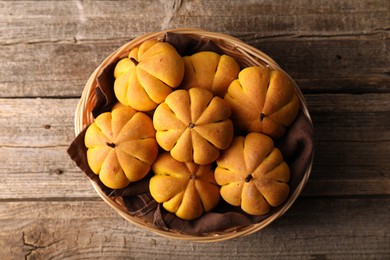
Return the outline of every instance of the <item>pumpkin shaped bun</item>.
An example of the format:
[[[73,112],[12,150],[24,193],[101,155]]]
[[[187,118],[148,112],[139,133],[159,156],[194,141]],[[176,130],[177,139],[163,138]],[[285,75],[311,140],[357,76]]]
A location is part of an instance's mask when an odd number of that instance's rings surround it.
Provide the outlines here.
[[[138,47],[130,51],[128,57],[121,59],[117,64],[114,70],[114,78],[115,76],[114,89],[115,95],[119,102],[140,111],[150,111],[157,107],[159,103],[163,102],[167,95],[172,92],[172,88],[179,87],[184,75],[184,61],[173,46],[168,43],[162,42],[155,40],[150,40],[144,42]]]
[[[232,118],[239,129],[243,130],[247,133],[252,132],[259,132],[270,136],[276,139],[283,136],[287,128],[295,119],[298,113],[300,106],[300,101],[295,91],[294,82],[285,72],[277,70],[272,70],[265,66],[261,67],[254,66],[243,69],[239,74],[238,79],[232,82],[224,99],[228,102],[232,109]]]
[[[165,152],[159,155],[152,168],[155,175],[150,179],[149,188],[152,196],[158,203],[162,203],[163,207],[168,211],[174,213],[181,219],[190,220],[201,216],[204,212],[208,212],[218,204],[220,198],[219,187],[215,182],[214,175],[211,165],[198,165],[192,162],[180,162],[172,158],[170,154]]]
[[[238,63],[231,57],[225,54],[221,55],[210,51],[197,52],[191,56],[187,56],[183,57],[185,65],[185,72],[182,87],[186,89],[197,87],[205,88],[211,91],[213,94],[223,98],[227,91],[227,89],[232,81],[236,79],[240,70]]]
[[[87,149],[87,160],[90,167],[93,172],[98,175],[102,183],[106,186],[113,189],[118,189],[126,187],[130,182],[134,182],[143,178],[149,171],[158,154],[158,146],[155,137],[155,132],[151,118],[142,112],[138,112],[131,108],[117,103],[110,112],[100,114],[88,128],[85,134],[84,142]]]
[[[233,122],[229,119],[231,112],[230,107],[222,98],[214,97],[210,91],[200,88],[192,88],[187,91],[183,89],[177,90],[168,95],[165,101],[156,108],[153,118],[153,123],[156,130],[156,139],[158,143],[164,150],[169,151],[174,159],[183,162],[188,162],[193,161],[198,164],[208,164],[216,160],[220,154],[220,150],[228,148],[233,138]]]
[[[251,215],[263,215],[270,211],[271,206],[275,207],[280,205],[286,200],[290,189],[288,183],[290,176],[290,171],[288,165],[284,162],[280,150],[275,147],[272,139],[265,135],[258,133],[250,133],[246,137],[236,136],[230,148],[223,152],[221,156],[217,161],[217,167],[215,171],[215,178],[217,182],[221,187],[220,193],[223,199],[230,204],[236,206],[241,206],[242,210]]]

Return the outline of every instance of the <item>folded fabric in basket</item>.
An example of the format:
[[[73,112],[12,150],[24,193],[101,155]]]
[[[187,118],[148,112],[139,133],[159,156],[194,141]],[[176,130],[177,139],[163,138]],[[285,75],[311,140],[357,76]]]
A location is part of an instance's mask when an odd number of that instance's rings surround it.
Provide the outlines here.
[[[268,214],[260,216],[252,216],[245,213],[239,208],[229,205],[221,199],[217,207],[210,212],[203,214],[200,218],[190,221],[183,220],[168,212],[151,197],[149,190],[149,180],[153,174],[152,172],[142,180],[131,184],[126,188],[119,190],[112,190],[104,186],[100,181],[97,175],[92,172],[88,165],[86,154],[87,149],[84,144],[84,138],[86,130],[85,128],[75,139],[68,148],[68,154],[78,167],[108,195],[121,197],[127,209],[131,215],[140,217],[160,228],[169,229],[185,234],[198,235],[205,233],[222,231],[257,223],[265,219],[280,209],[283,205],[273,209]],[[309,119],[308,119],[301,110],[295,121],[289,128],[286,134],[282,139],[278,140],[275,144],[281,151],[285,160],[290,168],[291,176],[289,184],[291,189],[290,196],[297,187],[302,179],[310,163],[313,152],[313,128]],[[104,68],[97,79],[98,84],[96,90],[96,103],[93,109],[93,116],[96,117],[103,112],[110,111],[113,105],[117,102],[113,89],[114,80],[113,73],[116,63],[115,61]],[[200,41],[181,34],[167,33],[162,40],[173,45],[182,56],[191,55],[200,51],[213,51],[222,54],[221,49],[213,42],[209,40],[205,41]]]

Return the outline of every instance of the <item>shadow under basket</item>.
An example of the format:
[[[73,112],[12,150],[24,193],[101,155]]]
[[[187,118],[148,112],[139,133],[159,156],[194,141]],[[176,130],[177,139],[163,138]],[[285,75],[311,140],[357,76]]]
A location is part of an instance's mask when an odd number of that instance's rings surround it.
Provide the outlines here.
[[[97,87],[97,77],[106,66],[127,55],[130,50],[138,46],[146,40],[154,39],[161,40],[168,33],[182,34],[198,40],[208,40],[213,42],[226,54],[234,58],[243,67],[264,65],[273,69],[282,70],[274,60],[262,52],[236,38],[221,33],[217,33],[196,29],[180,28],[151,33],[140,36],[122,46],[106,58],[92,74],[86,84],[76,109],[75,116],[75,133],[77,137],[86,127],[94,121],[92,111],[96,102],[95,88]],[[131,215],[125,206],[121,198],[107,195],[101,188],[96,181],[90,180],[98,195],[120,215],[128,221],[136,225],[166,237],[176,239],[200,242],[216,242],[226,240],[251,234],[262,229],[284,214],[293,204],[303,189],[309,177],[311,171],[313,160],[313,154],[312,152],[303,176],[292,191],[287,199],[277,210],[273,211],[263,220],[258,223],[228,229],[222,231],[206,233],[199,235],[184,234],[173,230],[160,228],[140,217]],[[298,86],[295,85],[297,94],[301,103],[301,111],[312,127],[312,122],[303,96]]]

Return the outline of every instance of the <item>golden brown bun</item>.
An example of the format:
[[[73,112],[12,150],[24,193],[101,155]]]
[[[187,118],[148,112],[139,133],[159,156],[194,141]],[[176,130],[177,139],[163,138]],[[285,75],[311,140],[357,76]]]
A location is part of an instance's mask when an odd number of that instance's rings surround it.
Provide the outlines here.
[[[284,135],[286,128],[293,122],[297,115],[299,110],[300,104],[298,97],[295,92],[294,84],[292,80],[286,73],[276,70],[272,70],[266,67],[249,67],[242,70],[239,74],[239,78],[232,82],[224,99],[228,102],[232,109],[232,117],[235,124],[242,130],[246,132],[260,132],[275,138],[279,138]]]
[[[218,203],[220,198],[219,188],[215,181],[213,171],[210,165],[198,165],[192,162],[188,163],[179,162],[171,157],[169,153],[161,153],[152,167],[155,176],[151,178],[149,187],[152,197],[159,203],[163,203],[163,207],[168,211],[174,213],[180,218],[187,220],[194,219],[201,216],[203,212],[207,212],[214,208]]]
[[[99,115],[96,119],[88,128],[86,132],[84,141],[87,148],[87,157],[88,163],[92,171],[97,174],[104,185],[110,188],[115,189],[126,187],[130,182],[134,182],[143,178],[149,171],[152,164],[156,158],[158,153],[158,146],[155,137],[155,131],[153,127],[152,120],[142,112],[138,112],[131,108],[117,103],[113,108],[111,112],[107,112]]]
[[[182,162],[188,162],[193,161],[198,164],[209,164],[217,159],[221,150],[228,148],[233,138],[233,126],[232,122],[229,118],[231,113],[230,108],[222,98],[215,97],[207,90],[200,88],[192,88],[188,91],[182,89],[174,91],[166,98],[165,102],[159,105],[156,109],[153,118],[153,123],[156,130],[156,139],[159,145],[165,150],[170,152],[173,158]]]
[[[288,166],[283,160],[281,152],[275,147],[271,138],[259,133],[251,133],[244,137],[240,136],[235,138],[230,148],[223,152],[217,162],[218,165],[215,171],[215,178],[217,182],[221,187],[220,193],[223,199],[230,204],[236,206],[241,206],[242,210],[249,214],[256,215],[263,215],[270,211],[270,206],[277,206],[284,202],[289,193],[289,187],[288,183],[290,176],[290,171]]]
[[[140,111],[148,111],[152,110],[165,99],[168,94],[172,92],[172,88],[179,87],[184,75],[184,62],[182,58],[177,52],[174,47],[167,43],[154,40],[150,40],[143,43],[138,47],[132,50],[127,57],[119,61],[116,66],[114,72],[114,76],[116,79],[114,83],[114,91],[117,98],[121,103]]]
[[[207,89],[213,93],[213,94],[223,98],[227,91],[227,89],[232,81],[236,79],[240,70],[238,63],[231,57],[227,55],[220,55],[214,52],[209,51],[197,52],[191,56],[184,56],[185,70],[184,78],[181,86],[185,89],[189,89],[195,87],[199,87]]]

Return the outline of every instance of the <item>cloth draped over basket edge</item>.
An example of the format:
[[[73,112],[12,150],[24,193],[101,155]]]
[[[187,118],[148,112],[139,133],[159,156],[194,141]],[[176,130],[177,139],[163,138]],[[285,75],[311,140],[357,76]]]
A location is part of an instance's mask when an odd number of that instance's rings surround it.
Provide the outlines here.
[[[105,194],[116,197],[121,197],[130,215],[139,217],[159,228],[167,229],[186,234],[195,235],[222,231],[258,223],[278,211],[283,205],[272,209],[268,214],[260,216],[251,216],[245,213],[238,208],[229,205],[221,199],[217,207],[210,212],[203,214],[200,218],[190,221],[183,220],[168,212],[151,197],[149,190],[149,181],[153,173],[149,173],[144,179],[134,183],[123,189],[114,191],[104,186],[100,181],[98,175],[94,174],[88,165],[86,154],[87,149],[84,144],[85,128],[70,145],[67,151],[70,157],[76,164],[90,179],[98,184]],[[313,141],[313,126],[301,110],[296,119],[286,132],[285,136],[274,143],[281,151],[285,160],[290,167],[291,177],[289,184],[292,192],[296,189],[302,179],[309,164],[314,150]],[[111,110],[112,106],[117,102],[112,86],[114,81],[113,72],[117,61],[107,65],[97,77],[96,100],[92,113],[95,118],[100,114]],[[188,36],[167,32],[162,40],[173,45],[182,56],[190,55],[200,51],[213,51],[222,55],[223,51],[212,41],[194,39]]]

